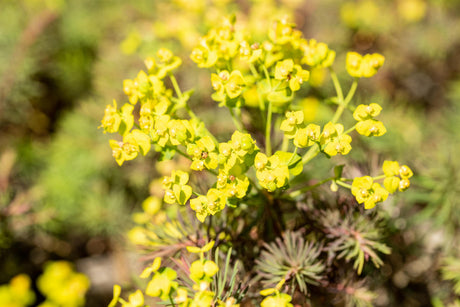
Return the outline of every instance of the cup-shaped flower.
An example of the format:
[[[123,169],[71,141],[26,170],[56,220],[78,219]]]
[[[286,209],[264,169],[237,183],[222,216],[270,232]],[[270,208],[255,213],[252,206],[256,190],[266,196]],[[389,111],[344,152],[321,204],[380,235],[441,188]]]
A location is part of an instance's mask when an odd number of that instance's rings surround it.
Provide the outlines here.
[[[232,134],[231,141],[231,146],[233,150],[234,153],[241,159],[242,159],[247,155],[249,155],[253,153],[257,148],[255,140],[253,140],[250,134],[246,133],[242,133],[238,131],[236,131]]]
[[[139,130],[136,129],[123,137],[123,142],[119,142],[114,140],[110,140],[109,142],[112,149],[112,154],[116,161],[121,167],[124,161],[132,160],[137,157],[138,153],[141,152],[144,156],[150,149],[150,139],[148,135]]]
[[[294,63],[292,59],[288,59],[281,61],[277,62],[277,63],[275,67],[275,76],[274,74],[275,79],[280,80],[284,80],[288,79],[290,75],[294,68]]]
[[[259,152],[255,158],[256,176],[258,179],[261,186],[271,192],[275,191],[276,189],[281,188],[285,186],[289,183],[289,169],[287,163],[281,163],[279,156],[275,154],[270,157],[266,157],[266,155]]]
[[[274,22],[272,27],[269,30],[269,37],[272,41],[273,43],[282,45],[287,43],[298,37],[299,31],[295,30],[294,31],[295,24],[290,22],[285,18],[278,20]]]
[[[382,122],[374,119],[365,119],[367,120],[359,121],[356,126],[356,130],[359,134],[370,137],[371,136],[381,136],[385,134],[386,133],[386,129]]]
[[[399,175],[399,171],[400,167],[398,162],[396,161],[391,161],[385,160],[382,167],[384,173],[386,177],[396,176]]]
[[[184,145],[194,138],[194,132],[192,126],[188,120],[170,120],[168,123],[168,131],[170,143],[175,146],[180,144]]]
[[[294,138],[297,131],[300,128],[303,123],[304,119],[304,115],[303,111],[288,111],[285,116],[286,118],[281,123],[280,129],[284,132],[285,136],[290,139]]]
[[[320,142],[323,147],[323,151],[330,156],[334,156],[338,154],[346,155],[350,152],[351,148],[350,144],[352,139],[348,134],[343,134],[344,128],[342,124],[334,124],[330,122],[325,125],[322,133],[320,138]]]
[[[144,297],[142,292],[140,291],[142,290],[136,290],[135,292],[130,294],[128,297],[128,302],[122,302],[122,307],[143,307],[144,305]]]
[[[189,174],[180,170],[173,170],[170,177],[165,176],[163,180],[163,188],[165,191],[164,201],[170,204],[172,204],[176,202],[182,205],[184,205],[191,196],[192,194],[192,188],[187,184],[189,179]]]
[[[399,170],[399,175],[402,177],[400,178],[406,179],[411,178],[413,176],[413,172],[412,171],[407,165],[402,165]]]
[[[216,151],[216,147],[213,141],[209,136],[205,136],[194,143],[187,144],[187,154],[191,156],[192,160],[191,169],[202,171],[205,167],[208,169],[215,169],[218,165],[219,160],[218,159],[218,155]]]
[[[159,269],[161,265],[161,257],[156,257],[150,266],[146,267],[140,275],[140,278],[146,278],[150,276],[153,273],[159,270]]]
[[[321,134],[321,127],[315,124],[309,124],[306,128],[302,128],[297,130],[294,137],[294,141],[293,142],[296,147],[302,148],[311,146],[319,141]]]
[[[298,91],[303,83],[309,80],[310,74],[310,72],[306,70],[302,69],[303,68],[299,65],[294,65],[294,68],[292,74],[288,76],[289,82],[289,86],[292,91]]]
[[[154,129],[151,134],[152,134],[152,140],[162,147],[166,146],[169,140],[169,133],[168,124],[170,120],[170,116],[168,115],[159,115],[161,116],[156,116],[154,119]]]
[[[121,117],[119,113],[118,115],[117,104],[114,98],[113,103],[113,105],[107,105],[105,110],[103,119],[101,121],[101,125],[98,127],[102,127],[104,129],[104,133],[108,132],[110,133],[114,133],[118,131],[121,121]]]
[[[254,44],[250,46],[248,42],[243,40],[240,44],[239,52],[240,58],[241,60],[249,63],[253,63],[260,59],[262,55],[263,50],[260,48],[258,44]]]
[[[230,73],[230,74],[228,79],[225,85],[225,90],[229,98],[233,99],[234,98],[239,97],[242,92],[244,88],[245,84],[244,79],[241,72],[239,70],[235,70]]]
[[[363,77],[367,77],[367,78],[371,77],[376,74],[378,70],[384,63],[384,57],[381,55],[376,53],[372,54],[366,54],[364,57],[359,54],[355,52],[348,52],[346,60],[346,67],[347,71],[351,76],[359,78]]]
[[[163,300],[168,300],[172,292],[178,287],[178,283],[174,280],[176,279],[177,275],[176,271],[168,267],[166,267],[156,272],[151,281],[149,282],[145,291],[146,294],[153,297],[159,297]]]
[[[352,193],[355,197],[359,204],[364,203],[365,209],[370,209],[374,207],[378,203],[383,201],[387,199],[388,195],[388,191],[382,187],[378,183],[374,183],[372,177],[368,176],[358,177],[354,178],[351,189]]]
[[[190,201],[190,205],[191,209],[195,211],[197,219],[201,222],[204,222],[205,219],[208,215],[208,210],[207,208],[208,200],[206,196],[201,195],[196,198],[191,199]]]
[[[353,113],[353,116],[355,120],[359,121],[363,121],[369,119],[371,119],[379,115],[382,109],[382,108],[379,104],[375,103],[372,103],[368,105],[361,104],[359,105],[358,106]]]
[[[198,64],[198,67],[206,68],[207,67],[212,67],[216,63],[218,59],[218,55],[216,51],[210,49],[206,41],[206,38],[202,38],[199,45],[192,50],[190,57],[194,62]]]
[[[167,74],[181,65],[182,61],[181,59],[173,54],[172,51],[166,48],[161,48],[157,51],[156,55],[159,60],[157,67],[157,70],[152,73],[160,79],[164,78]],[[151,69],[149,69],[150,73]]]
[[[328,45],[322,42],[318,42],[313,39],[308,40],[301,44],[301,48],[303,53],[302,63],[306,64],[312,67],[324,68],[332,65],[335,59],[335,51],[329,49]]]

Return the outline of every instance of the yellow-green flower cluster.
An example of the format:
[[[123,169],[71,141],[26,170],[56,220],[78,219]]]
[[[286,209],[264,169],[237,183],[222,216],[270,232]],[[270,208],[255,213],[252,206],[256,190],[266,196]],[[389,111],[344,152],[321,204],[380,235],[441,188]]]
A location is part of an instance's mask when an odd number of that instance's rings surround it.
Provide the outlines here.
[[[238,106],[238,98],[242,93],[245,86],[245,82],[241,72],[239,70],[235,70],[230,73],[226,70],[222,70],[219,74],[211,74],[211,80],[212,86],[215,91],[212,97],[215,101],[221,102],[221,105],[225,105],[229,107],[233,107]]]
[[[249,180],[246,176],[245,173],[253,163],[255,153],[258,149],[251,135],[235,131],[231,138],[228,142],[219,143],[218,149],[218,155],[214,150],[214,146],[210,138],[206,140],[207,145],[201,146],[209,151],[203,151],[197,146],[190,147],[189,155],[193,150],[197,150],[192,156],[194,160],[193,165],[196,160],[201,166],[201,161],[207,168],[216,168],[219,163],[219,170],[215,187],[208,190],[207,195],[200,195],[190,200],[190,206],[196,213],[198,219],[203,222],[208,215],[213,215],[225,208],[228,198],[243,198],[249,186]]]
[[[255,158],[254,165],[256,169],[256,175],[259,182],[261,186],[271,192],[275,191],[276,189],[284,187],[288,185],[289,181],[289,170],[288,165],[285,161],[281,161],[279,155],[275,154],[268,158],[265,154],[258,152]]]
[[[181,60],[168,49],[162,48],[156,53],[156,58],[150,57],[144,61],[148,72],[140,71],[134,80],[124,80],[123,85],[124,92],[128,97],[129,103],[125,103],[118,111],[116,101],[106,107],[104,116],[100,126],[105,132],[118,133],[122,136],[122,141],[110,140],[110,144],[114,158],[119,165],[137,157],[139,153],[146,155],[151,148],[151,144],[155,144],[158,150],[167,147],[182,145],[186,146],[202,135],[198,133],[200,123],[197,119],[187,120],[177,118],[175,112],[179,109],[185,107],[189,94],[183,94],[178,97],[173,97],[171,90],[165,88],[163,79],[181,64]],[[138,116],[133,114],[136,103],[140,103]],[[138,118],[138,129],[131,130],[135,124],[134,117]]]
[[[330,156],[334,156],[338,154],[345,155],[349,153],[351,149],[351,138],[348,134],[344,134],[344,128],[342,124],[334,124],[329,122],[324,127],[320,137],[320,143],[324,152]]]
[[[374,76],[377,72],[379,68],[383,65],[385,60],[383,56],[377,53],[371,54],[367,54],[363,56],[355,52],[348,52],[346,59],[346,68],[348,73],[353,77],[359,78],[364,77],[368,78]]]
[[[318,125],[314,124],[310,124],[305,127],[304,120],[304,115],[303,111],[291,111],[286,113],[286,118],[281,123],[280,129],[284,132],[285,136],[289,139],[293,139],[293,142],[296,147],[302,148],[311,146],[316,143],[319,142],[321,133],[320,131],[321,129]]]
[[[323,68],[332,66],[335,59],[335,55],[336,55],[335,51],[329,49],[328,45],[322,42],[317,42],[314,38],[304,42],[301,46],[303,53],[302,63],[309,65],[310,67],[314,67]]]
[[[300,87],[304,82],[308,81],[310,73],[306,70],[302,69],[300,65],[294,63],[293,59],[287,59],[276,63],[274,79],[278,80],[285,81],[289,83],[289,88],[293,91],[299,91]]]
[[[217,168],[218,164],[218,154],[213,140],[209,136],[205,136],[194,143],[189,143],[187,146],[187,153],[192,159],[192,163],[190,167],[193,170],[202,171],[204,168],[209,169],[213,169]]]
[[[386,129],[382,122],[373,118],[379,115],[382,109],[381,106],[375,103],[371,103],[370,105],[366,105],[360,104],[355,110],[353,114],[354,119],[358,121],[356,128],[357,132],[362,135],[369,136],[381,136],[386,133]]]
[[[85,295],[90,285],[88,277],[81,273],[75,272],[69,262],[63,261],[58,261],[47,264],[44,273],[38,278],[37,283],[38,288],[46,297],[48,303],[52,306],[62,306],[77,307],[84,306],[85,300]]]
[[[385,176],[384,183],[385,188],[389,193],[393,193],[398,190],[402,192],[409,188],[410,184],[409,178],[413,176],[412,170],[406,165],[400,166],[397,161],[384,161],[382,168]]]
[[[355,197],[359,204],[364,203],[365,209],[372,209],[378,203],[383,201],[387,199],[389,192],[384,188],[380,184],[373,181],[372,177],[368,176],[362,177],[357,177],[353,179],[351,190],[352,193]]]
[[[163,182],[162,184],[165,191],[164,200],[167,203],[171,204],[178,203],[184,205],[191,196],[192,194],[192,190],[191,186],[187,185],[189,178],[189,174],[185,172],[179,170],[173,171],[170,177],[166,176],[163,178]]]
[[[145,156],[150,149],[151,145],[149,136],[137,129],[135,129],[123,136],[123,141],[121,142],[114,140],[110,140],[109,142],[112,149],[112,154],[118,164],[122,165],[124,161],[132,160],[136,158],[140,152]]]
[[[220,102],[220,106],[239,107],[245,104],[262,107],[258,101],[262,97],[280,107],[291,101],[294,97],[292,93],[298,91],[304,83],[308,81],[310,73],[301,66],[306,63],[312,67],[326,67],[332,65],[336,54],[323,43],[318,43],[314,40],[306,40],[300,31],[295,29],[295,25],[284,18],[275,21],[268,31],[268,39],[261,42],[252,42],[251,38],[236,26],[234,20],[227,20],[222,27],[212,29],[200,41],[197,47],[192,51],[191,58],[199,67],[214,68],[217,72],[212,74],[211,82],[215,92],[211,97],[216,101]]]
[[[286,119],[282,121],[280,129],[284,132],[286,137],[293,140],[294,145],[297,147],[302,148],[314,145],[316,143],[320,144],[321,148],[327,155],[332,156],[339,154],[345,155],[348,154],[351,149],[351,138],[348,134],[344,134],[344,128],[342,124],[334,124],[330,122],[325,125],[322,132],[320,126],[313,124],[306,126],[303,122],[304,113],[300,110],[295,112],[286,112]]]
[[[212,28],[208,33],[208,34],[201,38],[198,46],[194,48],[191,55],[191,59],[201,67],[211,67],[215,66],[219,68],[223,68],[226,67],[226,63],[239,54],[240,47],[240,43],[242,40],[242,33],[235,31],[234,20],[227,19],[221,27]]]

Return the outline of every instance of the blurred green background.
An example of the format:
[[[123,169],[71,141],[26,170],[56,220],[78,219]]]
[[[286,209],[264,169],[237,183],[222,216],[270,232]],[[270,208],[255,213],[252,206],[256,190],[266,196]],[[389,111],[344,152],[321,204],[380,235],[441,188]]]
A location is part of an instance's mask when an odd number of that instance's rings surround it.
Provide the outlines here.
[[[182,57],[184,64],[177,77],[183,89],[196,88],[191,102],[213,130],[223,129],[214,115],[206,112],[207,107],[216,105],[210,100],[210,82],[205,71],[197,69],[188,57],[198,37],[232,12],[258,34],[265,32],[267,21],[289,13],[306,36],[325,42],[338,53],[334,68],[345,78],[344,59],[348,50],[364,53],[380,52],[387,60],[376,77],[361,82],[356,98],[357,103],[379,102],[384,108],[381,119],[389,129],[385,137],[354,145],[357,149],[353,156],[363,168],[375,170],[384,158],[393,159],[409,165],[415,174],[411,189],[403,195],[385,202],[383,209],[392,217],[387,244],[392,247],[392,254],[384,259],[384,279],[375,305],[383,306],[430,306],[454,300],[453,282],[443,280],[442,268],[446,260],[460,258],[460,120],[460,0],[362,0],[350,1],[328,0],[231,1],[219,0],[126,1],[64,0],[0,0],[0,284],[7,283],[15,274],[28,273],[34,280],[42,271],[43,265],[50,260],[63,259],[71,261],[92,279],[92,286],[87,298],[87,306],[105,306],[110,299],[113,282],[126,282],[137,273],[136,266],[140,264],[124,247],[123,235],[131,226],[131,214],[140,209],[140,204],[149,194],[149,182],[158,174],[151,156],[131,162],[119,168],[112,157],[107,135],[98,130],[105,106],[115,99],[123,103],[122,80],[134,77],[143,66],[143,59],[162,47],[168,47]],[[315,102],[332,94],[331,84],[321,71],[317,71],[306,92],[312,98],[306,105],[314,119],[328,108]]]

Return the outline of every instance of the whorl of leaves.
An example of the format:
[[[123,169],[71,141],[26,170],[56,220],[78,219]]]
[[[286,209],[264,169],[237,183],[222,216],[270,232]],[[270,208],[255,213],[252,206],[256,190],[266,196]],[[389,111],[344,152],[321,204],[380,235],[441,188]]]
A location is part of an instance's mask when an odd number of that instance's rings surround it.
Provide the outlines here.
[[[256,262],[256,270],[258,277],[262,279],[262,283],[266,286],[272,286],[278,283],[281,279],[286,278],[286,284],[291,286],[291,291],[294,291],[296,287],[306,295],[308,291],[307,284],[314,285],[318,285],[323,276],[322,274],[325,269],[325,265],[318,259],[321,252],[321,247],[314,242],[309,242],[305,240],[300,232],[294,232],[288,231],[280,238],[278,238],[270,244],[264,243],[265,250],[262,251],[260,257]]]
[[[346,261],[354,260],[353,268],[356,269],[358,274],[361,274],[364,264],[370,259],[378,269],[383,263],[377,252],[390,255],[391,249],[381,242],[382,236],[376,223],[361,215],[356,216],[348,215],[343,219],[338,211],[326,211],[323,215],[322,222],[325,227],[326,236],[330,241],[325,248],[329,254],[329,262],[334,258],[339,259],[345,258]]]

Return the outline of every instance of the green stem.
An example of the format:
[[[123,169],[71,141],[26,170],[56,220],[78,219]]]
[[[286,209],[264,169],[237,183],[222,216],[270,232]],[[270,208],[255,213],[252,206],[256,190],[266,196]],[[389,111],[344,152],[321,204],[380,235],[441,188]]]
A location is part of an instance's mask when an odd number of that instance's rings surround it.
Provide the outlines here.
[[[320,151],[320,146],[317,142],[315,147],[314,144],[305,154],[302,158],[302,162],[304,165],[310,161],[312,159],[318,155]]]
[[[267,116],[266,127],[265,132],[266,146],[266,154],[268,157],[272,155],[271,142],[271,133],[272,109],[272,103],[270,100],[268,104]]]
[[[379,180],[387,177],[385,176],[387,175],[378,175],[380,176],[372,177],[372,178],[375,182],[375,180]]]
[[[265,65],[262,65],[265,77],[266,78],[269,85],[270,91],[272,90],[272,86],[270,76],[268,71]]]
[[[344,100],[343,92],[336,74],[335,73],[332,68],[330,70],[331,76],[337,95],[339,107],[337,109],[332,120],[332,123],[336,123],[340,118],[343,112],[354,95],[355,91],[356,91],[358,79],[356,78],[355,78],[349,91],[345,99]]]
[[[354,95],[356,91],[358,83],[358,78],[355,78],[347,95],[344,101],[345,106],[346,105],[350,102]]]
[[[341,186],[346,188],[351,189],[352,187],[352,185],[348,184],[345,183],[339,180],[337,180],[336,183]]]
[[[356,124],[350,128],[343,133],[343,134],[347,134],[351,132],[356,129]]]
[[[331,77],[335,90],[336,91],[339,104],[339,105],[343,104],[344,98],[342,89],[340,83],[336,74],[332,67],[329,68],[329,69]]]
[[[291,197],[296,197],[319,186],[331,180],[333,180],[336,178],[334,177],[329,177],[313,185],[305,187],[299,190],[293,192],[288,195]]]
[[[237,130],[242,131],[244,130],[241,123],[235,115],[234,110],[233,112],[233,108],[228,108],[230,112],[232,119],[233,122],[237,129]]]
[[[187,111],[189,115],[192,119],[197,119],[197,117],[194,113],[190,108],[188,104],[184,101],[184,97],[180,88],[174,75],[173,74],[169,74],[170,79],[177,96],[181,103],[184,103],[184,106]]]
[[[172,297],[171,292],[169,294],[169,299],[173,307],[175,307],[174,301]]]
[[[260,78],[260,76],[255,67],[253,64],[251,64],[249,65],[251,72],[256,79]]]
[[[281,147],[281,151],[287,151],[288,149],[289,143],[289,139],[284,135],[283,134],[283,139]]]

